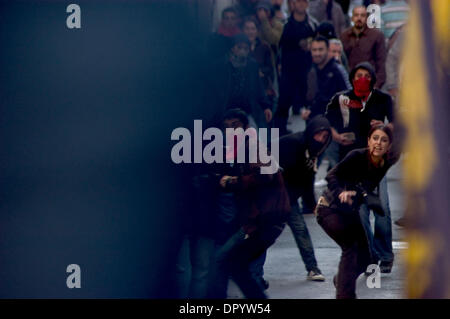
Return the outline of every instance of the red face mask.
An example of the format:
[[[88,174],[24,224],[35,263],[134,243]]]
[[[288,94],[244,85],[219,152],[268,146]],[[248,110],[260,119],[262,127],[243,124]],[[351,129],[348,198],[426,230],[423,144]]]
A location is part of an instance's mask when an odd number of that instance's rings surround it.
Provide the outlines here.
[[[365,77],[362,77],[356,80],[353,80],[353,83],[355,95],[361,98],[367,98],[367,97],[370,93],[371,89],[370,88],[370,81],[369,79]]]

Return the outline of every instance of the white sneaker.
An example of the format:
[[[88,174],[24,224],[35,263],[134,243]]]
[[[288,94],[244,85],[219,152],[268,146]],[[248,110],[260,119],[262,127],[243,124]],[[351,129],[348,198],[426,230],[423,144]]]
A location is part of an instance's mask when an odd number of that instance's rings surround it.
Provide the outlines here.
[[[324,179],[322,179],[314,183],[314,186],[317,187],[322,187],[327,186],[327,181]]]
[[[312,270],[308,273],[307,278],[307,280],[314,281],[325,281],[325,277],[321,274],[320,270]]]

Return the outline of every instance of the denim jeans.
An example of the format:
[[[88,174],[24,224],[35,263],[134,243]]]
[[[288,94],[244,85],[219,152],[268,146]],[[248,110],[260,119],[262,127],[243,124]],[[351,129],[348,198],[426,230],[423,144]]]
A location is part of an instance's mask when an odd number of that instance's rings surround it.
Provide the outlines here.
[[[322,162],[325,157],[328,158],[329,164],[328,170],[329,170],[335,166],[339,161],[339,145],[336,141],[331,141],[331,142],[327,148],[318,158],[317,167],[321,167],[320,166]]]
[[[266,259],[267,255],[267,251],[265,250],[259,257],[250,263],[250,272],[253,277],[264,290],[264,284],[264,277],[263,279],[264,273],[264,266]]]
[[[301,256],[305,265],[305,267],[308,272],[317,268],[317,262],[315,256],[312,242],[303,215],[300,211],[299,205],[297,204],[291,205],[292,209],[290,214],[288,218],[288,224],[291,229]]]
[[[343,212],[333,209],[327,207],[319,206],[317,211],[318,213],[317,220],[319,224],[330,237],[340,246],[342,250],[337,277],[337,282],[336,299],[356,299],[356,281],[360,274],[364,272],[370,263],[370,253],[366,235],[357,211],[351,212]]]
[[[178,297],[182,299],[188,298],[201,299],[206,298],[209,286],[209,279],[211,263],[213,261],[214,247],[214,240],[210,238],[195,236],[188,236],[183,242],[179,254],[177,266],[177,275]]]
[[[381,181],[379,185],[379,195],[382,206],[385,212],[385,216],[381,216],[377,214],[374,214],[375,220],[375,230],[373,234],[370,224],[370,212],[366,205],[362,205],[360,209],[360,217],[368,237],[369,245],[373,259],[388,262],[392,262],[394,259],[392,244],[392,224],[387,185],[386,175]]]

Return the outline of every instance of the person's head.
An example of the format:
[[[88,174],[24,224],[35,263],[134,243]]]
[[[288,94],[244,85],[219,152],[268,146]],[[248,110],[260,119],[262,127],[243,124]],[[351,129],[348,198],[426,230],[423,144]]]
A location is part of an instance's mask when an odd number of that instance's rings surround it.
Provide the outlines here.
[[[342,63],[342,59],[341,61],[343,49],[342,42],[338,39],[330,39],[329,42],[328,54],[329,58],[333,58],[337,61],[341,63]]]
[[[250,50],[250,42],[248,38],[245,34],[238,34],[233,37],[233,45],[231,48],[231,53],[232,59],[236,67],[237,66],[242,65],[246,63]]]
[[[313,63],[314,63],[320,66],[324,64],[328,59],[328,45],[329,47],[328,41],[325,37],[321,36],[318,36],[312,41],[311,46],[311,52]]]
[[[318,36],[319,35],[320,35],[328,39],[336,38],[337,37],[336,34],[335,29],[332,23],[328,22],[329,21],[324,21],[318,26],[316,31]]]
[[[330,134],[328,130],[322,130],[317,132],[316,132],[313,137],[315,141],[319,143],[324,144],[328,141]]]
[[[331,127],[329,122],[326,117],[320,115],[313,117],[306,127],[304,134],[306,140],[307,146],[311,156],[318,156],[323,153],[328,146],[331,141]]]
[[[392,144],[393,140],[393,133],[390,127],[386,125],[378,125],[380,126],[375,126],[370,129],[368,136],[368,145],[369,155],[374,159],[381,159],[389,150]]]
[[[232,129],[240,128],[247,129],[249,125],[249,122],[247,114],[242,109],[236,108],[232,108],[234,109],[229,109],[224,113],[222,124],[224,129],[229,128],[234,128]]]
[[[247,37],[249,40],[249,41],[253,43],[256,39],[258,35],[258,30],[256,21],[252,18],[248,18],[244,21],[243,28],[243,32]]]
[[[227,7],[229,8],[225,8],[222,12],[222,20],[221,22],[224,28],[230,29],[236,27],[238,23],[238,15],[235,9],[231,7]]]
[[[353,9],[352,14],[352,21],[355,29],[361,30],[365,27],[367,19],[367,14],[366,7],[364,6],[357,6]]]
[[[294,9],[294,4],[295,0],[288,0],[288,9],[289,13],[293,13]]]
[[[269,18],[273,16],[273,8],[272,4],[270,0],[260,0],[256,6],[256,11],[263,10],[266,12],[267,17],[269,17]]]
[[[351,71],[349,75],[349,79],[353,87],[354,92],[358,97],[366,96],[372,91],[376,82],[376,76],[375,71],[372,65],[368,62],[362,62],[355,66]]]
[[[309,3],[309,1],[307,0],[293,0],[293,12],[299,14],[305,14],[307,10]]]

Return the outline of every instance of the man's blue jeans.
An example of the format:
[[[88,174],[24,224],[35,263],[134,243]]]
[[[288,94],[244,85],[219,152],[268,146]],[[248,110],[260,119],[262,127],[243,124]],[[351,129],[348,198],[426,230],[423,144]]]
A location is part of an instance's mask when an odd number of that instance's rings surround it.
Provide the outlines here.
[[[288,224],[291,229],[293,234],[302,258],[305,265],[305,267],[308,272],[317,268],[317,263],[314,252],[313,246],[310,235],[305,222],[303,215],[300,210],[298,203],[295,203],[292,207],[292,209],[288,219]]]
[[[375,229],[374,234],[372,231],[369,218],[370,212],[366,205],[361,205],[360,212],[361,221],[365,229],[373,259],[388,262],[392,262],[394,259],[392,244],[392,224],[387,185],[386,175],[381,181],[378,188],[381,204],[385,212],[385,216],[381,216],[377,214],[374,214],[375,220]]]
[[[336,141],[331,141],[331,142],[325,151],[318,158],[317,167],[321,167],[320,166],[322,162],[325,157],[328,158],[329,162],[328,170],[332,169],[335,165],[336,166],[339,161],[339,145]]]
[[[214,257],[214,239],[198,236],[188,236],[183,242],[179,255],[177,266],[178,297],[182,299],[189,298],[202,299],[207,297],[209,285],[210,268]]]

